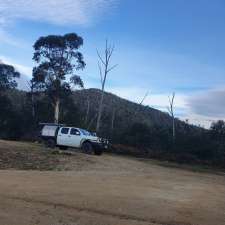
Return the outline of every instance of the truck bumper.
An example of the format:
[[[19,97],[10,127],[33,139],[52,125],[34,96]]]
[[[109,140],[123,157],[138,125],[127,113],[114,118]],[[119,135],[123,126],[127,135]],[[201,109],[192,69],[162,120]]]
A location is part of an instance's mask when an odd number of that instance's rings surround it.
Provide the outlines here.
[[[92,146],[94,150],[94,154],[97,155],[102,155],[104,151],[104,150],[106,147],[103,143],[91,142],[92,144]]]
[[[103,150],[108,148],[108,145],[104,143],[92,142],[91,142],[94,149],[96,149]]]

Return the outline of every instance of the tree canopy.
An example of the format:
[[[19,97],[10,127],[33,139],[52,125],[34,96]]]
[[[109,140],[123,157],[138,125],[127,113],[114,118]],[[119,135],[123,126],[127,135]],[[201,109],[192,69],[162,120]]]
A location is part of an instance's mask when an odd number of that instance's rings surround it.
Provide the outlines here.
[[[225,122],[223,120],[219,120],[217,121],[212,123],[211,128],[211,129],[213,133],[216,137],[225,137]]]
[[[16,78],[18,78],[20,77],[20,73],[16,71],[14,67],[13,66],[2,63],[0,63],[0,92],[2,92],[8,89],[14,88],[18,86],[17,85]]]

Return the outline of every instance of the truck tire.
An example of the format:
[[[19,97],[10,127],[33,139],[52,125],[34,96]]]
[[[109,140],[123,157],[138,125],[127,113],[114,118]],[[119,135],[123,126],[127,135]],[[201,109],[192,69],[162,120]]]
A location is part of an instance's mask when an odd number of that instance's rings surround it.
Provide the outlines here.
[[[86,154],[93,154],[93,147],[91,143],[89,142],[84,142],[82,145],[82,152]]]
[[[102,149],[95,149],[94,152],[94,154],[99,156],[102,155],[103,151]]]
[[[59,146],[59,149],[62,150],[67,150],[69,148],[66,146]]]
[[[55,140],[51,139],[50,139],[46,140],[46,141],[45,145],[46,143],[46,147],[51,148],[55,148],[56,145]]]

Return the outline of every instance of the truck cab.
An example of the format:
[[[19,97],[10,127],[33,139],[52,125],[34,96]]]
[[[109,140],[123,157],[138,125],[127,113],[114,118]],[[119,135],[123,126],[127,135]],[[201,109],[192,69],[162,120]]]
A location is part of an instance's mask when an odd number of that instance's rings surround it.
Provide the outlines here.
[[[98,143],[98,139],[96,136],[92,136],[90,132],[87,131],[79,128],[71,127],[61,127],[58,132],[57,139],[57,144],[59,145],[73,147],[77,148],[81,148],[83,143],[83,142],[87,141],[94,142]]]

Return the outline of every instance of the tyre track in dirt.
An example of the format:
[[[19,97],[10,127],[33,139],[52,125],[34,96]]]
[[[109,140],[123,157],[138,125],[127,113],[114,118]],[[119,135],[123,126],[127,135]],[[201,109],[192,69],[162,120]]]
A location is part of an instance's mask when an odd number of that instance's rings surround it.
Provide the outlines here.
[[[192,225],[194,224],[179,222],[163,222],[157,221],[153,219],[147,219],[139,217],[133,215],[129,215],[120,213],[113,213],[106,210],[101,210],[90,208],[86,208],[78,207],[71,205],[64,204],[60,203],[47,201],[30,199],[30,198],[15,197],[8,195],[2,195],[1,193],[0,197],[7,199],[25,202],[25,203],[40,204],[48,207],[61,208],[68,210],[73,210],[77,212],[84,212],[90,214],[96,214],[102,216],[108,216],[121,220],[125,220],[139,222],[137,223],[142,222],[152,225]]]

